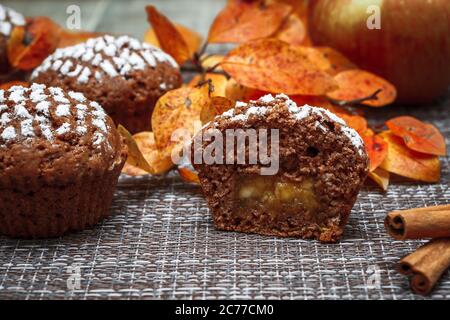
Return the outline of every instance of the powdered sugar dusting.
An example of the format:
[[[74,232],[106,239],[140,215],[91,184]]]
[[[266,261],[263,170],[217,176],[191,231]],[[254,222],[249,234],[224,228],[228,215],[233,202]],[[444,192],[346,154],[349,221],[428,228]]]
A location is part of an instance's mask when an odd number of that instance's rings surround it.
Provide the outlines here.
[[[236,112],[241,108],[249,106],[245,103],[241,102],[236,102],[235,108],[231,109],[216,117],[226,119],[230,121],[247,121],[251,115],[262,117],[266,116],[269,110],[270,106],[261,106],[261,103],[268,104],[276,100],[280,100],[284,102],[288,109],[292,118],[298,121],[300,121],[308,117],[313,114],[319,116],[319,120],[315,121],[315,127],[325,133],[329,131],[328,127],[324,125],[324,121],[332,121],[338,124],[342,133],[349,139],[361,155],[365,152],[363,140],[355,130],[347,126],[344,120],[328,110],[322,108],[305,105],[300,107],[285,94],[279,94],[274,97],[270,94],[268,94],[255,101],[250,101],[250,107],[241,113]]]
[[[174,59],[159,49],[147,44],[142,43],[137,40],[127,36],[116,37],[105,35],[106,36],[88,40],[84,43],[69,47],[57,49],[54,53],[45,59],[41,65],[35,69],[31,77],[32,79],[37,77],[40,73],[51,69],[65,76],[72,77],[76,77],[78,82],[82,83],[86,83],[92,78],[97,81],[102,79],[103,75],[110,77],[115,77],[120,75],[125,76],[135,70],[143,70],[147,66],[154,68],[158,62],[170,63],[173,67],[178,68],[178,66]],[[94,66],[98,66],[101,70],[94,70]],[[83,64],[76,62],[81,60]]]
[[[87,135],[89,126],[94,128],[92,145],[99,147],[105,142],[110,149],[109,142],[106,138],[109,128],[106,120],[107,116],[102,107],[97,102],[88,102],[84,95],[73,91],[66,93],[61,88],[53,87],[48,88],[44,85],[34,84],[29,88],[19,86],[13,87],[6,92],[0,89],[0,97],[6,97],[0,107],[0,148],[7,147],[11,142],[40,138],[53,142],[58,138],[72,132],[79,136]]]
[[[0,33],[8,37],[11,33],[14,26],[21,26],[25,25],[25,18],[21,14],[10,8],[4,6],[0,4]]]

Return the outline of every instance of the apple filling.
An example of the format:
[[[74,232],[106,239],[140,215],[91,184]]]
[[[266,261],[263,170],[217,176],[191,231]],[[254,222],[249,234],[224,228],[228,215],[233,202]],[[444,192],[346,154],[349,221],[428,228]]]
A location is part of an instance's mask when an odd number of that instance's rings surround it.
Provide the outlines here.
[[[275,176],[243,176],[238,179],[236,187],[237,192],[236,195],[240,208],[255,208],[262,206],[267,210],[287,210],[291,211],[301,207],[311,212],[318,208],[319,204],[314,193],[313,182],[312,178],[307,178],[300,182],[292,182],[284,181]]]

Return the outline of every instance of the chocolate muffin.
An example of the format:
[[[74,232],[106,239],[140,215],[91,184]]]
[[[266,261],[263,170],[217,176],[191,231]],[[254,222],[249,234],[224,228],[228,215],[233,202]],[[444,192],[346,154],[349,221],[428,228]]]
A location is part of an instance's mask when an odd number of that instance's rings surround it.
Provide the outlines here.
[[[10,65],[8,60],[7,51],[7,42],[11,35],[12,31],[15,26],[23,26],[26,22],[24,17],[19,13],[15,11],[0,4],[0,74],[6,74],[10,69]]]
[[[287,237],[313,238],[325,242],[336,242],[341,236],[349,215],[368,172],[368,157],[362,140],[356,131],[347,126],[343,120],[327,110],[306,105],[300,108],[284,94],[274,97],[267,95],[256,101],[251,101],[247,104],[238,102],[234,108],[217,117],[197,134],[192,141],[191,161],[198,172],[202,188],[213,216],[215,225],[218,229]],[[252,134],[256,134],[256,138],[252,140]],[[211,143],[219,141],[218,145]],[[250,149],[255,146],[259,149]]]
[[[105,35],[74,46],[58,49],[44,61],[39,67],[35,69],[31,77],[32,81],[84,93],[86,97],[101,104],[112,118],[116,124],[121,124],[133,133],[151,130],[151,115],[155,104],[159,97],[169,90],[179,87],[182,81],[178,66],[172,58],[161,50],[132,38],[125,36],[116,37]]]
[[[15,86],[6,91],[0,89],[0,234],[24,238],[39,238],[60,236],[69,231],[81,230],[97,223],[108,215],[115,187],[126,158],[126,147],[113,122],[98,103],[88,100],[83,94],[34,83],[30,88]]]

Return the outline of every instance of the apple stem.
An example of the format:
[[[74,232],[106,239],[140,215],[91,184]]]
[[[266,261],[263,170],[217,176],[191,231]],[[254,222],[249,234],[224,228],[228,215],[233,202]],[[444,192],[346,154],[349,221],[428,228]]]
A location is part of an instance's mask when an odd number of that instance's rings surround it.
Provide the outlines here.
[[[349,107],[353,106],[364,105],[364,102],[374,100],[378,100],[378,94],[383,90],[381,89],[377,89],[376,91],[369,95],[369,96],[352,100],[337,100],[329,98],[329,101],[333,104],[342,107]]]

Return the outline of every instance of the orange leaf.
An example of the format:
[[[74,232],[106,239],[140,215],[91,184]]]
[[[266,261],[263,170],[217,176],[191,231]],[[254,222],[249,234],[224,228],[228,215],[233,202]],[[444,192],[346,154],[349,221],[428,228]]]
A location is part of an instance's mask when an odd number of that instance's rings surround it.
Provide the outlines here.
[[[45,17],[34,17],[36,18],[29,19],[27,25],[14,28],[7,43],[7,50],[9,62],[14,67],[23,70],[30,70],[41,64],[42,61],[55,50],[59,42],[61,30],[59,26],[50,19]]]
[[[183,145],[186,139],[190,139],[201,127],[201,122],[200,117],[201,111],[205,105],[210,105],[209,88],[208,84],[200,87],[184,87],[172,90],[160,97],[155,106],[152,116],[152,126],[155,138],[155,142],[158,150],[168,150],[169,152]]]
[[[388,144],[383,138],[378,135],[372,134],[374,133],[367,129],[366,133],[360,134],[364,141],[366,150],[369,157],[370,164],[369,167],[369,171],[371,172],[378,168],[383,162],[387,155],[388,151]]]
[[[207,123],[211,121],[215,118],[215,116],[219,115],[232,108],[233,108],[233,102],[227,98],[225,97],[216,96],[211,98],[211,103],[208,105],[204,105],[201,111],[200,118],[203,124]]]
[[[347,70],[339,73],[334,77],[339,86],[339,89],[328,93],[327,96],[332,99],[349,101],[350,100],[361,99],[369,96],[377,90],[381,89],[382,91],[378,95],[378,99],[376,100],[365,101],[364,104],[375,107],[379,107],[387,105],[394,102],[397,94],[396,89],[392,84],[382,78],[375,75],[369,72],[357,69],[353,70]]]
[[[174,23],[176,29],[182,37],[187,45],[189,50],[189,56],[192,57],[195,52],[199,49],[202,43],[202,39],[201,35],[194,31],[180,24]],[[144,38],[144,41],[157,47],[161,47],[160,43],[155,32],[153,28],[151,28],[146,31]]]
[[[324,108],[333,112],[336,113],[339,109],[331,104],[328,99],[323,96],[319,96],[297,95],[291,95],[290,98],[294,101],[295,101],[298,106],[308,105],[318,107]]]
[[[440,164],[438,156],[429,155],[411,150],[406,146],[401,138],[386,130],[379,135],[389,144],[387,155],[380,167],[385,170],[396,174],[416,180],[427,182],[438,182],[440,178]]]
[[[58,48],[61,48],[75,45],[86,41],[91,38],[96,38],[101,36],[105,34],[103,33],[96,32],[78,31],[62,30],[61,33],[60,39],[58,44]]]
[[[325,58],[329,60],[330,64],[330,68],[325,71],[334,76],[335,75],[343,71],[354,69],[357,69],[357,66],[354,64],[342,54],[338,51],[332,48],[328,47],[316,47],[315,49],[322,53]]]
[[[386,122],[387,127],[391,130],[392,133],[402,138],[407,146],[411,149],[423,153],[435,155],[445,156],[446,152],[446,148],[445,139],[436,127],[431,124],[425,123],[415,118],[408,116],[401,116],[392,119]]]
[[[189,183],[200,184],[200,181],[198,176],[197,173],[196,173],[185,167],[179,167],[178,170],[180,176],[184,181]]]
[[[232,78],[228,80],[225,92],[226,92],[225,96],[229,99],[234,102],[239,101],[247,102],[250,100],[255,100],[267,93],[267,91],[263,91],[256,89],[246,87],[238,83]]]
[[[207,73],[204,80],[210,80],[212,85],[212,89],[211,96],[220,96],[224,97],[226,94],[226,89],[228,80],[225,76],[221,74]],[[201,75],[195,75],[189,83],[189,87],[194,87],[198,85],[201,81]]]
[[[178,64],[182,64],[188,60],[192,57],[188,45],[183,37],[172,22],[166,17],[157,11],[156,7],[149,5],[151,6],[146,6],[147,16],[149,21],[153,27],[155,33],[162,50],[169,54],[175,59]]]
[[[207,56],[202,56],[201,60],[203,68],[207,69],[208,68],[215,67],[215,70],[222,70],[221,66],[220,68],[220,63],[223,61],[224,57],[223,55],[209,55]]]
[[[376,183],[384,190],[382,191],[387,191],[389,184],[390,176],[389,172],[386,171],[380,168],[378,168],[373,171],[368,173],[368,177],[370,178]]]
[[[275,3],[265,4],[265,1],[252,1],[236,0],[228,3],[226,7],[217,15],[210,29],[208,37],[208,42],[213,43],[241,43],[257,39],[269,37],[275,33],[292,10],[292,6],[281,3]]]
[[[133,137],[130,133],[126,128],[119,124],[118,127],[118,131],[123,138],[127,146],[128,150],[127,163],[133,166],[141,169],[149,173],[153,174],[154,170],[143,155]]]
[[[7,82],[0,85],[0,90],[7,90],[14,86],[18,86],[29,87],[30,84],[26,82],[22,81],[9,81],[11,82]]]
[[[302,47],[295,47],[276,39],[263,39],[244,44],[232,50],[224,59],[221,67],[239,83],[248,87],[271,92],[281,92],[292,95],[298,94],[305,95],[321,95],[336,88],[336,83],[332,77],[320,69],[323,66],[318,66],[317,57],[310,48]]]
[[[168,171],[172,168],[173,164],[171,160],[170,154],[166,153],[162,153],[157,150],[153,133],[151,132],[141,132],[132,136],[139,150],[144,158],[151,169],[149,172],[147,167],[140,168],[140,165],[136,166],[134,161],[127,161],[122,171],[122,172],[128,175],[133,176],[145,175],[149,173],[153,174],[162,174]]]
[[[307,31],[305,26],[298,15],[294,14],[290,14],[281,26],[279,30],[275,33],[273,37],[293,45],[303,45],[307,34]]]
[[[338,116],[342,118],[347,124],[347,125],[355,130],[362,136],[366,131],[368,127],[367,124],[367,120],[363,117],[358,115],[342,114],[338,114]]]

